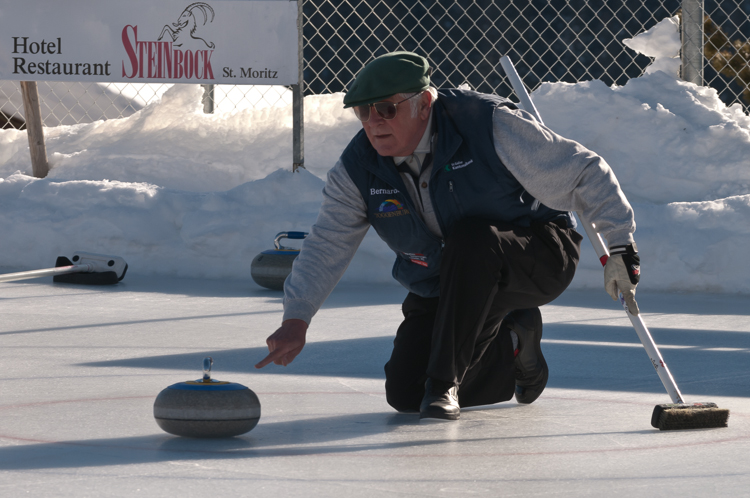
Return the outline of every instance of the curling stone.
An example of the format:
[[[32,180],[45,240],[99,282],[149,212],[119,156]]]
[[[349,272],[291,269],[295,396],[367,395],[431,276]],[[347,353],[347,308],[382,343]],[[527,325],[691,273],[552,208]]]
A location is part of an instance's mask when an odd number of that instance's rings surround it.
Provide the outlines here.
[[[174,384],[161,391],[154,403],[154,416],[157,423],[164,431],[179,436],[199,438],[217,438],[237,436],[246,433],[256,426],[260,417],[260,402],[255,393],[247,387],[237,383],[219,381],[211,379],[212,358],[206,357],[203,363],[203,378],[195,381],[188,381]]]
[[[275,249],[263,251],[252,261],[251,268],[251,275],[254,281],[261,286],[273,290],[283,290],[284,282],[291,271],[293,262],[299,253],[300,249],[283,247],[280,242],[283,238],[294,239],[303,239],[309,234],[306,232],[280,232],[275,238],[274,243]]]

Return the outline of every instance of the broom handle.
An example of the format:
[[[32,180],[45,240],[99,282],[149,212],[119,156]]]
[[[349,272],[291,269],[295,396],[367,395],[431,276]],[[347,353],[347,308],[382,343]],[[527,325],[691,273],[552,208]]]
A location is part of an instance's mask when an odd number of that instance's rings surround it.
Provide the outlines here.
[[[674,403],[684,403],[682,396],[672,376],[670,371],[653,339],[640,314],[636,315],[631,314],[628,308],[622,293],[619,293],[619,300],[644,347],[658,375],[671,398]],[[604,244],[600,235],[591,224],[587,222],[583,222],[581,215],[577,213],[587,234],[602,265],[605,265],[609,256],[608,250]]]
[[[623,295],[619,292],[619,300],[632,324],[665,388],[674,403],[684,403],[682,396],[673,378],[641,316],[631,314],[627,307]],[[522,108],[531,113],[539,123],[543,124],[541,117],[508,55],[501,57],[500,62],[514,90],[520,101]],[[584,220],[580,213],[577,213],[586,232],[603,267],[610,255],[601,237],[592,224]]]
[[[8,282],[20,280],[30,279],[47,276],[51,276],[83,272],[93,272],[93,265],[87,264],[81,265],[74,265],[45,269],[5,274],[0,275],[0,282]]]

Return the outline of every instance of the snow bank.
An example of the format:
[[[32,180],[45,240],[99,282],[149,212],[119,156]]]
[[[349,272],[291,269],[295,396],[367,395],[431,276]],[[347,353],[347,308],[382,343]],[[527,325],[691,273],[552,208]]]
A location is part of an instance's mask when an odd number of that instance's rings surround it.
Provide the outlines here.
[[[48,179],[31,179],[26,132],[0,130],[0,228],[3,244],[0,266],[12,270],[49,267],[57,256],[82,250],[122,255],[136,273],[249,279],[251,258],[271,245],[277,231],[309,229],[317,214],[325,175],[360,125],[351,112],[342,108],[342,94],[305,97],[305,171],[292,175],[292,105],[203,114],[199,85],[175,85],[158,99],[128,118],[44,129],[52,168]],[[642,257],[642,289],[674,291],[750,292],[750,261],[742,257],[750,243],[750,121],[739,105],[725,107],[713,89],[686,83],[657,68],[621,86],[608,87],[599,81],[543,84],[532,96],[548,127],[598,152],[611,164],[636,211],[636,238]],[[344,278],[349,281],[389,282],[393,254],[370,232]],[[656,32],[628,44],[658,58],[671,58],[665,39],[674,41],[674,27],[667,21],[654,28]],[[602,271],[589,243],[584,240],[584,254],[573,288],[602,287]]]

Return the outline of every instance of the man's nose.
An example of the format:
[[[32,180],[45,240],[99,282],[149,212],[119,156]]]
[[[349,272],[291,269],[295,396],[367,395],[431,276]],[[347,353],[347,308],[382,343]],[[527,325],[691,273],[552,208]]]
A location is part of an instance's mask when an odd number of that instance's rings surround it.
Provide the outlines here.
[[[385,121],[385,119],[380,116],[377,112],[374,107],[371,107],[370,112],[370,117],[369,122],[379,124]]]

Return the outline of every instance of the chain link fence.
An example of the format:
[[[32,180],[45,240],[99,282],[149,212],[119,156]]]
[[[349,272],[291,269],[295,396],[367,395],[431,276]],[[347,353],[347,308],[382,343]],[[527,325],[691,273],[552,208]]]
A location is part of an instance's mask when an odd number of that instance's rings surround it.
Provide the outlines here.
[[[498,65],[501,56],[509,54],[526,85],[533,90],[543,81],[559,81],[574,82],[600,78],[607,84],[623,84],[630,78],[639,76],[651,60],[622,46],[622,39],[632,37],[666,17],[674,15],[680,8],[680,0],[627,1],[567,0],[562,1],[518,0],[499,2],[488,0],[461,1],[407,2],[399,0],[342,1],[336,0],[309,0],[305,6],[305,83],[312,93],[343,91],[361,65],[375,56],[395,50],[411,50],[426,56],[434,66],[433,79],[437,87],[467,85],[478,91],[510,95],[511,89]]]
[[[680,13],[682,0],[433,0],[429,2],[397,0],[303,0],[304,77],[306,94],[323,94],[344,91],[362,66],[373,57],[395,50],[410,50],[426,56],[434,67],[433,82],[438,87],[455,87],[466,83],[474,90],[508,96],[513,93],[499,66],[500,56],[509,55],[527,86],[533,90],[545,81],[574,83],[598,78],[608,85],[623,85],[630,79],[641,75],[651,59],[624,47],[622,41],[648,29],[663,19]],[[741,103],[747,112],[750,104],[750,0],[705,0],[703,77],[706,84],[716,88],[725,104]],[[39,89],[45,126],[87,122],[128,116],[159,97],[171,85],[147,85],[40,82]],[[250,107],[287,106],[292,102],[292,90],[282,87],[216,85],[206,95],[205,109],[225,111]],[[23,106],[18,82],[0,82],[0,124],[19,129],[23,127]]]
[[[159,98],[172,84],[71,83],[42,81],[37,83],[44,126],[71,125],[105,119],[127,117]],[[213,85],[204,97],[204,109],[209,112],[218,111],[233,111],[248,108],[259,108],[273,106],[286,106],[292,104],[292,93],[288,88],[275,86],[255,86]],[[25,129],[22,92],[17,81],[1,81],[0,86],[0,125],[4,128]]]
[[[704,84],[717,89],[722,100],[728,104],[739,102],[744,106],[746,113],[750,107],[750,0],[734,1],[721,0],[723,1],[706,1],[704,23],[704,53],[706,61],[704,68]]]

